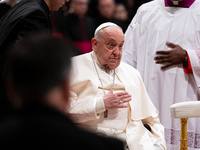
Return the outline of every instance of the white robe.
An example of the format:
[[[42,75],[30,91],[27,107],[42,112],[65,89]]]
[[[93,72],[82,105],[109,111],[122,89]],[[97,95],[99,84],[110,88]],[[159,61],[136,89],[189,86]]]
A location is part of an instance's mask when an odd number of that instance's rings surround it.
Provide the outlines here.
[[[186,101],[196,101],[199,99],[200,81],[200,1],[196,0],[189,8],[171,7],[165,7],[164,0],[155,0],[141,6],[138,10],[137,13],[130,24],[125,34],[125,42],[123,48],[122,61],[129,64],[137,69],[140,73],[146,87],[148,93],[153,103],[158,110],[160,119],[165,128],[166,141],[168,145],[168,149],[179,149],[180,130],[181,128],[179,119],[171,119],[169,106],[175,103]],[[183,49],[187,50],[191,63],[193,74],[188,74],[184,73],[183,66],[182,64],[176,65],[164,71],[160,69],[162,65],[155,63],[154,59],[156,51],[161,50],[167,50],[171,49],[166,46],[166,41],[168,41],[180,45]],[[200,119],[193,118],[188,120],[188,147],[191,149],[200,148]]]
[[[70,105],[69,112],[75,122],[80,124],[90,130],[98,133],[102,133],[110,136],[114,136],[126,142],[130,150],[161,150],[166,148],[164,137],[164,127],[160,123],[158,117],[158,112],[152,103],[146,91],[138,71],[132,67],[122,62],[119,67],[115,71],[115,83],[113,88],[114,92],[125,91],[132,95],[132,99],[129,103],[129,108],[125,108],[113,110],[108,110],[108,118],[104,118],[105,107],[103,102],[103,98],[104,94],[102,89],[104,88],[107,94],[113,82],[113,74],[106,73],[105,71],[101,69],[99,65],[94,52],[93,52],[78,56],[77,56],[72,59],[71,86],[71,92]],[[142,122],[149,124],[152,130],[152,133],[150,132],[144,127]],[[95,69],[94,64],[96,65],[97,71]],[[91,54],[93,54],[93,60],[91,55]],[[103,83],[103,88],[101,83],[101,82]],[[98,75],[99,73],[100,81]],[[125,116],[124,118],[121,116]]]

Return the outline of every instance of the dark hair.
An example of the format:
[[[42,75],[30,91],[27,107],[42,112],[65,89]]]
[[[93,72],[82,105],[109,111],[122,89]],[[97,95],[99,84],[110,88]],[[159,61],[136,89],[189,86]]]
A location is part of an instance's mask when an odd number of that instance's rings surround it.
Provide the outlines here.
[[[21,41],[13,47],[9,55],[7,60],[6,71],[6,79],[11,81],[13,85],[15,90],[22,98],[41,97],[43,96],[53,88],[60,85],[64,83],[69,73],[71,63],[70,59],[71,57],[70,52],[71,48],[66,41],[53,37],[46,33],[38,33],[31,36]]]

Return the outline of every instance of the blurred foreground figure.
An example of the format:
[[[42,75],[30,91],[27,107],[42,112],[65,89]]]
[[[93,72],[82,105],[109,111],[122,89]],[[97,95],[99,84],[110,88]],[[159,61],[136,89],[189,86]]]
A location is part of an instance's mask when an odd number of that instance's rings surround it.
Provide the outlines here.
[[[180,121],[177,119],[172,119],[170,115],[170,111],[169,107],[174,103],[188,101],[198,101],[200,97],[200,23],[199,17],[200,15],[200,0],[184,0],[180,1],[170,0],[155,0],[141,6],[128,28],[125,34],[125,40],[122,60],[139,70],[150,97],[152,101],[159,110],[159,117],[165,128],[165,133],[168,150],[176,150],[179,148],[180,126]],[[191,150],[200,149],[200,118],[188,119],[188,146]]]
[[[60,25],[58,26],[61,26],[60,32],[63,33],[63,37],[71,39],[74,44],[75,44],[82,54],[85,53],[91,52],[92,50],[91,40],[93,36],[95,29],[95,22],[93,18],[88,15],[87,16],[88,6],[89,1],[87,0],[71,0],[69,4],[70,7],[69,14],[64,17],[63,19],[63,23]]]
[[[103,150],[109,150],[114,149],[119,150],[123,150],[123,143],[118,140],[99,136],[83,131],[76,127],[66,115],[66,111],[68,107],[69,86],[70,54],[71,48],[68,43],[54,37],[48,36],[48,34],[38,34],[19,42],[12,50],[8,58],[6,73],[6,83],[8,91],[8,94],[14,105],[17,110],[16,114],[8,118],[0,123],[0,149],[9,149],[13,148],[18,149],[65,149],[76,150],[80,149]]]

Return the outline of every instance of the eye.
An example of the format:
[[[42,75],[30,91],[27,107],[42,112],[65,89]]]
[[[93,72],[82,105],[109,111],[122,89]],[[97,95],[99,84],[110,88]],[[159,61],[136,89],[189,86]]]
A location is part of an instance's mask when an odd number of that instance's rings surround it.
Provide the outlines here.
[[[115,44],[113,43],[108,43],[107,45],[108,49],[113,49],[115,46]]]
[[[119,50],[122,51],[123,44],[121,45],[119,45]]]

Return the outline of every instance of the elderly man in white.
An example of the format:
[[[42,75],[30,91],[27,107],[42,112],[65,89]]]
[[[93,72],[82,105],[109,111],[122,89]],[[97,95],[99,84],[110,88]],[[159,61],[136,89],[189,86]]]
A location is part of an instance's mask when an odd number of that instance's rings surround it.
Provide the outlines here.
[[[72,62],[73,65],[71,75],[71,93],[69,113],[74,121],[89,130],[100,134],[104,134],[110,136],[114,136],[124,141],[126,148],[132,150],[162,150],[166,149],[164,134],[164,128],[160,123],[157,110],[152,103],[146,91],[142,80],[138,71],[132,67],[122,62],[121,63],[122,52],[122,48],[124,41],[124,35],[122,29],[114,23],[107,22],[102,24],[96,29],[94,38],[91,40],[93,49],[93,51],[89,53],[73,57]],[[148,129],[143,125],[148,125],[149,129]]]

